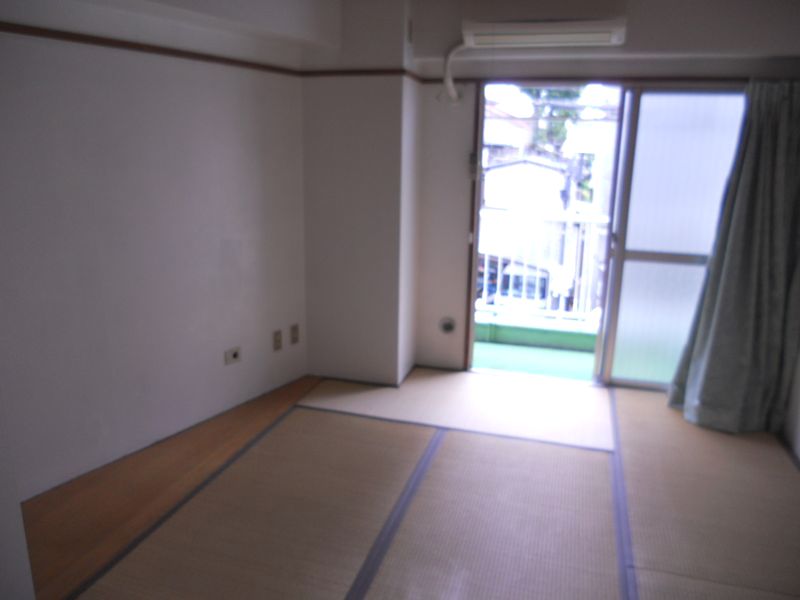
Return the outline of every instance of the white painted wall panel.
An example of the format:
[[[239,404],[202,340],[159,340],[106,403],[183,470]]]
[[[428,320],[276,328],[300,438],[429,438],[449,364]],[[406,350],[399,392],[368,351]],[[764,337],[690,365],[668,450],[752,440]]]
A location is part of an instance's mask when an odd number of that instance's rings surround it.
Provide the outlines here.
[[[304,113],[306,186],[307,296],[311,372],[320,375],[393,385],[398,384],[398,329],[399,300],[402,78],[398,76],[362,77],[314,77],[304,81]]]
[[[341,43],[337,49],[332,52],[325,49],[308,47],[304,51],[304,67],[314,69],[403,68],[406,52],[406,0],[342,0],[341,21]]]
[[[462,369],[464,364],[465,330],[468,316],[466,311],[469,283],[468,268],[470,252],[468,238],[472,201],[472,185],[469,169],[469,157],[474,148],[475,85],[462,87],[463,99],[457,106],[438,98],[442,89],[437,85],[423,85],[422,90],[422,120],[419,223],[419,243],[417,295],[417,364],[441,368]],[[457,328],[451,333],[443,333],[438,324],[443,317],[453,317]]]
[[[21,600],[35,598],[28,559],[28,554],[16,482],[14,455],[10,446],[9,429],[12,426],[6,415],[6,407],[0,398],[0,597]]]
[[[0,38],[0,132],[0,262],[3,327],[0,331],[0,381],[12,424],[12,444],[19,457],[19,495],[23,499],[166,436],[308,372],[304,343],[273,354],[270,331],[305,321],[301,84],[298,79],[197,62],[2,34]],[[223,367],[223,350],[240,344],[244,361]]]
[[[416,299],[418,258],[419,179],[421,112],[421,99],[422,85],[409,78],[403,78],[403,84],[401,188],[400,193],[400,236],[399,329],[398,370],[400,380],[404,379],[415,363],[416,311]]]
[[[313,44],[323,44],[335,46],[340,43],[341,11],[342,0],[293,0],[289,2],[282,0],[89,0],[81,0],[91,2],[114,3],[135,10],[146,11],[149,4],[164,5],[176,7],[184,11],[203,14],[219,18],[248,30]]]

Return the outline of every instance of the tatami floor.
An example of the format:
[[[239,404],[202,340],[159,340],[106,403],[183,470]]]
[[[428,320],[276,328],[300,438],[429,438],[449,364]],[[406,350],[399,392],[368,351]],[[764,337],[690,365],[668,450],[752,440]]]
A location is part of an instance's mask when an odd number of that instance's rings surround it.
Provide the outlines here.
[[[664,394],[599,387],[521,374],[454,373],[417,369],[398,390],[324,380],[232,460],[80,587],[83,598],[337,598],[758,599],[800,598],[800,473],[775,437],[765,434],[732,436],[695,428],[666,406]]]
[[[497,371],[475,372],[445,372],[438,370],[418,368],[413,370],[399,388],[382,387],[330,380],[326,380],[316,387],[300,402],[302,406],[440,427],[550,442],[601,450],[610,450],[614,447],[609,393],[605,388],[586,382],[522,373]]]

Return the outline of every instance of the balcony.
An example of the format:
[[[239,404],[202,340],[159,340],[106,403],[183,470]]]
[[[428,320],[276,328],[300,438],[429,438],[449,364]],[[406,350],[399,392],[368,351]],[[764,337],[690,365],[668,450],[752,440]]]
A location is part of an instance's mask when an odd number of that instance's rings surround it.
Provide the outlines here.
[[[497,367],[501,365],[516,370],[525,370],[522,366],[536,363],[538,369],[552,374],[585,379],[591,378],[595,343],[601,317],[606,264],[605,259],[609,223],[608,216],[571,210],[555,211],[549,215],[533,214],[488,207],[483,207],[481,215],[475,308],[475,338],[474,367]],[[560,353],[542,352],[542,349],[557,349]]]

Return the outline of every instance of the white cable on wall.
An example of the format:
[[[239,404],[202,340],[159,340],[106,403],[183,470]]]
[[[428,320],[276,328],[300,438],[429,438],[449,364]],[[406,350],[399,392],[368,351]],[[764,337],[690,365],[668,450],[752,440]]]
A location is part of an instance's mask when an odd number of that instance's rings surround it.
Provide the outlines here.
[[[447,95],[452,103],[458,103],[460,100],[460,95],[454,83],[452,71],[452,61],[455,55],[467,47],[464,43],[459,43],[450,50],[446,58],[444,68],[444,75],[443,82]]]

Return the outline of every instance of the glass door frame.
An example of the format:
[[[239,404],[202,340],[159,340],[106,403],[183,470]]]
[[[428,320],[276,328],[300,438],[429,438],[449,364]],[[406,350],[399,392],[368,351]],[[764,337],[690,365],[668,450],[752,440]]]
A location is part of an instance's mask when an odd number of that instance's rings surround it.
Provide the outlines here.
[[[597,78],[540,79],[532,78],[518,78],[510,79],[498,78],[478,81],[476,87],[474,145],[469,161],[472,180],[472,201],[470,215],[468,285],[467,308],[467,318],[465,332],[464,370],[471,370],[473,360],[473,348],[475,341],[475,299],[477,287],[479,234],[479,218],[483,200],[484,174],[482,159],[485,107],[485,87],[491,84],[504,83],[534,87],[567,87],[597,84],[620,87],[620,115],[624,112],[625,93],[628,85],[620,80]],[[611,280],[609,276],[611,240],[614,223],[615,203],[617,196],[617,178],[621,148],[621,133],[624,117],[620,117],[617,127],[613,164],[613,178],[609,201],[609,232],[606,243],[605,267],[606,279],[600,304],[605,308],[608,302],[608,287]],[[600,382],[602,352],[605,346],[603,332],[605,317],[603,317],[597,334],[594,353],[593,382]]]
[[[745,80],[623,80],[599,77],[595,78],[545,79],[528,78],[512,79],[490,79],[476,82],[474,145],[470,165],[473,187],[469,241],[469,281],[464,369],[471,369],[475,329],[475,312],[474,301],[477,279],[479,212],[481,206],[484,174],[481,159],[485,105],[484,86],[494,83],[507,83],[540,87],[578,86],[594,83],[620,87],[620,119],[618,123],[614,162],[614,176],[609,203],[609,233],[607,240],[605,263],[606,279],[603,292],[603,314],[597,336],[593,380],[601,385],[659,390],[669,387],[661,383],[615,378],[612,374],[621,300],[623,272],[626,261],[702,266],[707,264],[710,255],[631,250],[625,246],[642,94],[650,92],[683,94],[690,93],[744,93],[746,84]]]
[[[626,243],[641,102],[642,95],[649,92],[684,94],[691,93],[714,94],[743,93],[745,88],[742,82],[706,82],[685,83],[677,82],[663,82],[629,83],[622,86],[621,119],[619,126],[615,188],[612,192],[610,233],[608,241],[606,295],[596,354],[595,380],[607,386],[630,387],[644,389],[665,390],[669,386],[661,383],[618,378],[613,376],[613,367],[618,329],[624,268],[627,261],[680,265],[707,266],[709,254],[692,254],[657,251],[630,250]]]

